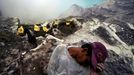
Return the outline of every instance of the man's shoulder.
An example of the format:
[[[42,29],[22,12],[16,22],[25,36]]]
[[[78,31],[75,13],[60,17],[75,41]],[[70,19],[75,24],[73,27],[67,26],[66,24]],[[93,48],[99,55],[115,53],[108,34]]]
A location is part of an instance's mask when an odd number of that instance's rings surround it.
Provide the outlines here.
[[[65,44],[59,44],[59,46],[58,44],[56,48],[64,48],[68,46]]]
[[[54,53],[58,53],[58,54],[65,51],[67,49],[67,45],[65,44],[60,44],[59,46],[58,44],[54,51]]]

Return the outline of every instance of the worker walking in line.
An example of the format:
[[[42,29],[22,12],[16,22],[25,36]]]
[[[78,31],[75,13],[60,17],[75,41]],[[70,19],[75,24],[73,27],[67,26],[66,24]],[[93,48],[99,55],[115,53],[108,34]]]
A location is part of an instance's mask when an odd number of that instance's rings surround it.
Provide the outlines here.
[[[21,36],[25,36],[27,34],[28,41],[31,45],[32,43],[32,48],[38,47],[37,46],[37,42],[35,34],[29,29],[21,25],[22,26],[18,27],[17,31],[17,35]]]

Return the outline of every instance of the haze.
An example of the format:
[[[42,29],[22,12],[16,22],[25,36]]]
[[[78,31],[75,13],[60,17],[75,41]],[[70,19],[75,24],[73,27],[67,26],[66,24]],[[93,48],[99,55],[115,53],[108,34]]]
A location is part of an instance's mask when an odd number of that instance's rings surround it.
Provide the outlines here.
[[[61,13],[65,11],[70,7],[72,6],[70,5],[76,4],[81,6],[85,8],[93,6],[95,4],[99,4],[103,2],[103,0],[0,0],[0,10],[2,11],[2,15],[5,17],[16,17],[20,18],[21,23],[38,23],[42,22],[46,20],[55,18],[61,14]]]

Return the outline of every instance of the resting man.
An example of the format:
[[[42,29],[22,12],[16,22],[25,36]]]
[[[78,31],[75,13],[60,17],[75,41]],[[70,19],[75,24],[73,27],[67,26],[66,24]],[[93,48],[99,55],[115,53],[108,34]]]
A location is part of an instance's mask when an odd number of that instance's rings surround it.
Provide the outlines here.
[[[70,46],[64,45],[64,44],[57,46],[53,52],[48,65],[47,70],[48,75],[98,75],[99,72],[103,71],[104,67],[104,62],[108,55],[107,51],[105,47],[102,43],[98,42],[94,42],[92,43],[88,43],[84,44],[80,47]]]

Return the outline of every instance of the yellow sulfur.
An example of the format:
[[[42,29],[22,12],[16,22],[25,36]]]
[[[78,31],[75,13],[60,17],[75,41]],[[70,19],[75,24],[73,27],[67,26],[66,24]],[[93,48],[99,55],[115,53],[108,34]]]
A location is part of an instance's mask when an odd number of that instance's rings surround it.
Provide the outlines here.
[[[40,31],[40,27],[39,26],[35,24],[34,27],[34,31]]]
[[[50,30],[45,26],[43,26],[43,31],[48,32]]]

